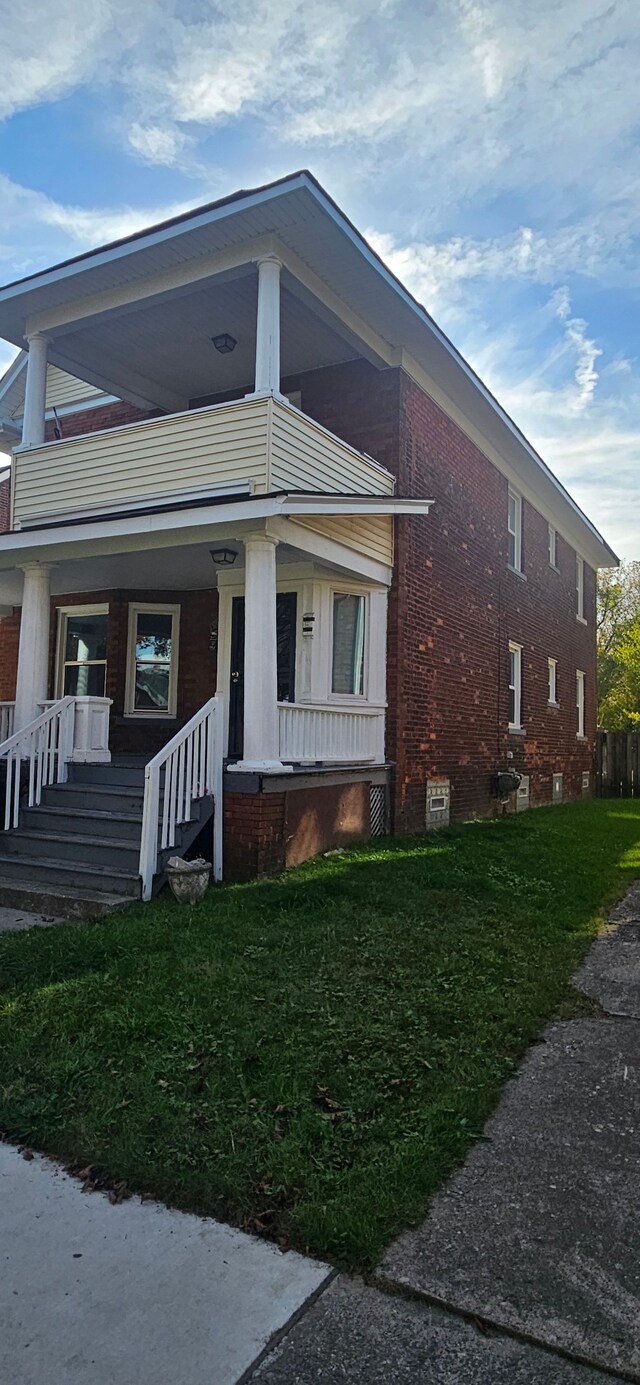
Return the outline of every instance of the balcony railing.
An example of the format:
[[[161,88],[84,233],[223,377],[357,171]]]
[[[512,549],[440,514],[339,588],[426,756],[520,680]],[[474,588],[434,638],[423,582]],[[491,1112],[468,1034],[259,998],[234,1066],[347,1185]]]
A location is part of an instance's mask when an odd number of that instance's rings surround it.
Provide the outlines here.
[[[51,518],[96,516],[191,497],[248,492],[256,494],[290,490],[386,495],[393,493],[394,477],[375,461],[354,449],[294,407],[269,395],[212,406],[47,443],[15,454],[13,527],[22,527]]]
[[[279,704],[280,758],[285,763],[384,763],[385,709],[377,706],[360,707],[356,709],[336,705],[314,706],[303,704]]]

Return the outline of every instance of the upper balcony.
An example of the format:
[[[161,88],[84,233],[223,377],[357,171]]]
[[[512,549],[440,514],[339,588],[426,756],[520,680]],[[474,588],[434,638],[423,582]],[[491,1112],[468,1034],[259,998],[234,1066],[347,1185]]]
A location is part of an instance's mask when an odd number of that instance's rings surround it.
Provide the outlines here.
[[[162,416],[119,427],[67,438],[16,451],[13,496],[13,528],[23,528],[49,521],[117,513],[167,503],[232,495],[298,491],[384,496],[393,494],[394,480],[388,471],[329,432],[287,401],[269,394]]]

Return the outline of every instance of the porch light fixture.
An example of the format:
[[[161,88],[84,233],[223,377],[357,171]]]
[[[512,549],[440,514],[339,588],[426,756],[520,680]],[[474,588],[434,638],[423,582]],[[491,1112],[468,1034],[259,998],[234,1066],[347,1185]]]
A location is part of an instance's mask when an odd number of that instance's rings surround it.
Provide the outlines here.
[[[228,333],[223,333],[211,338],[213,345],[220,354],[229,354],[235,349],[237,342],[235,338]]]
[[[237,551],[227,548],[220,548],[222,549],[210,550],[210,555],[214,564],[221,566],[229,566],[235,563],[237,556]]]

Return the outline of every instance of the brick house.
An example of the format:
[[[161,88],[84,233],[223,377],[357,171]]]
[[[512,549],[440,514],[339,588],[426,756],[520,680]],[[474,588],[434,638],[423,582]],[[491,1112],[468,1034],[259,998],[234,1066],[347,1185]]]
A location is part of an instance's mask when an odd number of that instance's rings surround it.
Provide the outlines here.
[[[501,811],[494,776],[513,768],[524,777],[509,809],[591,793],[595,721],[595,570],[617,562],[608,545],[430,317],[384,265],[312,176],[304,172],[209,205],[0,290],[0,335],[21,350],[0,386],[0,443],[13,457],[10,474],[0,474],[0,743],[7,784],[0,844],[0,896],[38,888],[63,909],[134,895],[158,887],[168,852],[183,852],[213,814],[216,875],[248,879],[380,830],[411,831]]]

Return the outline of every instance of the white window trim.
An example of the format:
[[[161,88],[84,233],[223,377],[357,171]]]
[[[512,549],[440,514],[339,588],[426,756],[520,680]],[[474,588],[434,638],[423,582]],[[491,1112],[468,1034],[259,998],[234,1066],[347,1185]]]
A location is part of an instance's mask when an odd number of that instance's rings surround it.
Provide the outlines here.
[[[549,566],[556,571],[558,570],[557,557],[557,546],[558,534],[556,529],[552,524],[548,524],[548,542]]]
[[[63,698],[65,657],[67,618],[74,615],[109,615],[109,603],[91,603],[84,604],[56,606],[57,621],[55,672],[54,685],[56,699]],[[108,660],[90,662],[104,664],[105,668],[105,694],[106,692],[106,673]]]
[[[577,726],[576,737],[580,740],[586,739],[584,727],[585,725],[585,676],[584,672],[580,670],[576,670],[576,697],[577,719]]]
[[[328,643],[329,653],[328,682],[328,701],[334,704],[351,706],[355,704],[368,703],[369,697],[371,618],[370,591],[358,590],[357,585],[342,584],[330,586]],[[363,685],[361,693],[336,693],[332,691],[333,673],[334,600],[335,595],[350,595],[364,598],[364,620],[365,624],[363,654]]]
[[[508,725],[510,731],[522,731],[522,646],[512,641],[509,641],[509,655],[514,654],[518,655],[515,666],[515,680],[513,684],[509,682],[508,687],[510,693],[512,686],[514,689],[514,710],[518,719],[514,721],[509,721]]]
[[[548,705],[556,707],[559,706],[557,694],[557,666],[558,662],[556,658],[548,657]],[[551,695],[553,690],[553,696]]]
[[[508,534],[514,536],[514,564],[508,563],[508,567],[512,570],[520,574],[522,573],[522,496],[509,486],[508,491],[507,524]],[[514,499],[516,508],[516,530],[511,529],[509,519],[509,501]]]
[[[179,604],[134,602],[129,604],[125,701],[125,717],[166,720],[177,715],[177,688],[178,676],[180,616],[181,608]],[[137,616],[142,613],[156,613],[172,615],[171,651],[168,706],[167,710],[153,709],[136,709],[134,705],[135,691],[135,660]]]
[[[584,614],[584,560],[578,555],[576,555],[576,616],[577,620],[586,625],[587,621]]]

